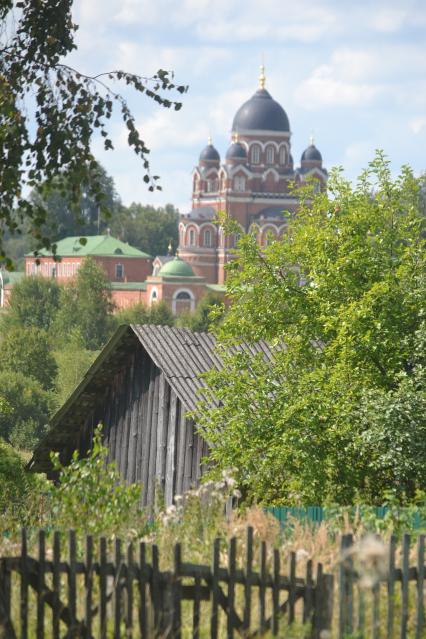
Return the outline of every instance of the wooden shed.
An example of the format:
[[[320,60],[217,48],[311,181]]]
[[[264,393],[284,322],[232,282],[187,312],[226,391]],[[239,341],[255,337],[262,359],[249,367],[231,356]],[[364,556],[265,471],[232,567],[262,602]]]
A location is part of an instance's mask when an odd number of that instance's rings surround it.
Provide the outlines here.
[[[36,449],[29,466],[34,472],[51,472],[50,451],[58,451],[63,464],[69,461],[74,450],[84,454],[90,449],[95,427],[102,422],[104,440],[109,452],[109,460],[115,460],[121,475],[128,483],[137,482],[142,484],[142,505],[153,504],[156,486],[161,486],[167,506],[172,503],[174,496],[198,484],[203,472],[202,459],[208,455],[208,445],[196,431],[196,426],[186,413],[194,410],[204,386],[201,374],[213,368],[220,369],[222,365],[215,348],[215,338],[209,333],[195,333],[185,329],[147,325],[120,326],[70,397],[51,420],[51,429]],[[254,353],[261,351],[268,359],[271,353],[265,343],[245,347]]]

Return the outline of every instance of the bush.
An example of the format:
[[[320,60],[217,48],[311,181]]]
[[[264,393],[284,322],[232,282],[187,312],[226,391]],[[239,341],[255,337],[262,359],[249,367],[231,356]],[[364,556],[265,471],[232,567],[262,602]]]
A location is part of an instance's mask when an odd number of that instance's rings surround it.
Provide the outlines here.
[[[52,517],[56,528],[72,528],[81,533],[97,535],[119,535],[130,538],[135,532],[135,526],[141,534],[146,523],[144,516],[139,506],[142,486],[134,484],[129,486],[122,483],[115,463],[107,463],[108,450],[101,443],[101,427],[98,426],[93,441],[93,447],[86,457],[80,457],[76,450],[68,466],[63,466],[59,460],[59,453],[52,453],[51,457],[54,468],[59,474],[59,482],[52,487],[51,495]]]
[[[19,448],[32,449],[46,431],[46,427],[51,413],[56,405],[53,392],[44,390],[38,381],[19,372],[5,370],[0,372],[0,386],[2,397],[8,406],[8,410],[0,410],[0,436],[9,443]]]

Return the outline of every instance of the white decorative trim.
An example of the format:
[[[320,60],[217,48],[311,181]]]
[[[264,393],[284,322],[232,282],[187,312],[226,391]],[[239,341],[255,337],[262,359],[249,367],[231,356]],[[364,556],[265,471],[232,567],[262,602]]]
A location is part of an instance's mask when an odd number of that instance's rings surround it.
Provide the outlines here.
[[[267,169],[262,175],[262,181],[266,181],[267,177],[268,174],[272,172],[276,179],[276,181],[279,181],[280,177],[281,177],[277,170],[271,167],[272,168]]]
[[[243,171],[246,175],[248,177],[252,177],[253,173],[243,165],[234,165],[229,171],[229,177],[233,178],[235,175],[239,170]]]

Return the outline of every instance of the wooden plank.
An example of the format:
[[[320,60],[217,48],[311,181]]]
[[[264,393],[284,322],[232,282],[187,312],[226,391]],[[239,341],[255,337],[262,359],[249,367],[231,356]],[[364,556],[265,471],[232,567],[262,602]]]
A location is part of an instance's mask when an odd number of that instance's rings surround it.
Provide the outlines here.
[[[129,543],[127,549],[126,581],[126,616],[125,621],[126,633],[126,637],[131,639],[132,635],[133,621],[133,552],[133,545]]]
[[[181,639],[181,627],[182,623],[181,614],[181,581],[180,577],[181,555],[181,544],[176,542],[174,550],[174,564],[173,587],[173,610],[172,633],[173,639]]]
[[[418,538],[417,553],[417,573],[416,596],[416,632],[415,639],[421,639],[424,627],[424,599],[425,577],[425,535],[421,534]]]
[[[126,367],[123,377],[123,386],[121,390],[121,399],[120,403],[121,407],[121,431],[122,429],[120,444],[120,448],[118,462],[121,477],[125,480],[127,479],[129,434],[130,434],[130,414],[131,374],[132,370],[131,358],[129,362],[130,365]]]
[[[144,542],[141,542],[139,546],[139,578],[138,582],[139,590],[139,625],[140,635],[142,639],[148,639],[147,607],[146,606],[146,585],[147,581],[146,576],[146,547]]]
[[[378,580],[373,586],[372,592],[373,604],[373,639],[380,639],[380,583]]]
[[[289,580],[288,603],[288,624],[290,625],[294,623],[295,619],[296,589],[296,554],[292,551],[289,556]]]
[[[394,625],[394,605],[395,583],[395,564],[396,542],[396,538],[393,534],[390,539],[389,546],[388,574],[387,589],[387,638],[391,639],[393,637]]]
[[[28,635],[28,577],[27,554],[27,535],[26,530],[24,527],[21,532],[21,549],[20,572],[21,577],[20,586],[20,635],[22,639],[27,639]]]
[[[194,580],[194,587],[193,610],[193,621],[192,625],[193,629],[192,636],[193,639],[199,639],[200,635],[200,613],[201,591],[201,581],[200,577],[196,576]]]
[[[52,570],[53,574],[52,579],[53,600],[52,623],[52,631],[53,639],[59,639],[60,635],[60,533],[55,530],[53,541],[53,563]]]
[[[192,463],[193,455],[194,433],[194,422],[190,419],[186,419],[186,433],[185,442],[184,465],[184,469],[183,492],[185,492],[192,487]]]
[[[154,544],[152,546],[152,568],[151,591],[151,601],[154,614],[154,630],[157,634],[160,630],[161,606],[160,587],[159,564],[159,559],[158,546]]]
[[[280,582],[280,559],[279,550],[275,548],[273,551],[273,604],[272,627],[272,636],[278,636],[279,632],[279,604]]]
[[[235,606],[235,587],[236,557],[236,538],[232,537],[229,543],[228,550],[228,571],[229,577],[227,599],[227,639],[233,639],[234,635],[234,631],[233,614]]]
[[[303,599],[303,624],[307,624],[311,619],[313,607],[313,571],[312,560],[308,559],[306,566],[306,571],[305,584]]]
[[[45,531],[40,529],[38,536],[38,566],[37,589],[37,618],[36,635],[37,639],[44,639],[45,635],[45,557],[46,553],[45,542]]]
[[[260,573],[259,596],[259,625],[261,634],[266,628],[266,612],[265,603],[266,587],[267,579],[266,560],[267,552],[266,543],[262,540],[260,550]]]
[[[101,537],[99,543],[99,595],[100,599],[99,610],[99,619],[100,639],[106,639],[107,635],[107,543],[105,537]]]
[[[151,445],[152,427],[152,416],[155,382],[155,374],[156,368],[153,362],[149,361],[149,385],[147,401],[147,407],[144,422],[144,439],[142,453],[142,477],[143,505],[147,506],[148,494],[149,462]]]
[[[151,420],[151,437],[150,444],[149,461],[147,503],[151,511],[154,505],[156,477],[155,473],[157,438],[158,419],[159,401],[159,388],[161,375],[159,369],[156,370],[154,389],[153,404]]]
[[[410,535],[404,533],[402,543],[402,564],[401,568],[402,572],[401,589],[401,611],[400,634],[400,639],[406,639],[407,635],[408,620],[409,588],[409,562],[410,540]]]
[[[93,537],[89,534],[86,538],[85,567],[85,623],[88,636],[92,637],[92,613],[93,591]]]
[[[156,482],[156,487],[161,489],[164,497],[165,485],[165,475],[167,444],[167,431],[170,396],[170,387],[166,380],[163,372],[160,373],[159,380],[159,399],[158,418],[157,431],[156,454],[155,472]]]
[[[245,570],[244,604],[243,627],[243,631],[248,632],[250,628],[251,620],[251,584],[252,576],[253,554],[253,529],[250,525],[247,529],[246,545]]]
[[[137,421],[138,425],[137,427],[138,433],[136,460],[136,481],[142,484],[143,476],[142,461],[143,463],[143,452],[145,448],[146,436],[146,426],[149,388],[150,374],[149,359],[147,354],[142,350],[140,361],[140,368],[137,374],[136,382],[139,384],[140,390],[138,405]]]
[[[218,633],[219,592],[219,579],[220,557],[220,538],[215,538],[213,546],[212,575],[212,600],[211,607],[210,630],[210,635],[211,639],[217,639]]]
[[[76,605],[77,601],[76,578],[76,535],[74,530],[70,530],[68,534],[69,554],[68,586],[68,606],[70,614],[70,629],[71,637],[74,634],[76,626]]]
[[[184,466],[186,431],[187,424],[185,418],[185,412],[183,404],[179,401],[178,407],[177,428],[177,448],[176,471],[175,494],[181,495],[183,492]]]
[[[10,617],[11,611],[11,579],[10,572],[5,559],[0,559],[0,639],[16,639],[16,634]]]
[[[132,395],[130,411],[130,433],[128,451],[129,459],[127,476],[129,483],[134,483],[137,481],[136,474],[136,461],[138,449],[138,435],[139,437],[138,420],[139,402],[141,393],[141,389],[138,382],[141,363],[140,358],[140,349],[135,354],[135,364],[132,379]]]
[[[365,627],[365,616],[366,612],[365,599],[365,592],[363,588],[358,585],[358,611],[357,630],[359,635],[362,636],[364,635]]]
[[[176,439],[176,430],[178,399],[173,389],[170,389],[170,403],[168,424],[167,437],[166,467],[165,474],[165,492],[164,496],[166,508],[173,503],[174,491],[175,475]]]
[[[121,611],[121,583],[122,563],[121,540],[117,538],[115,540],[114,567],[114,580],[113,603],[114,639],[120,639]]]

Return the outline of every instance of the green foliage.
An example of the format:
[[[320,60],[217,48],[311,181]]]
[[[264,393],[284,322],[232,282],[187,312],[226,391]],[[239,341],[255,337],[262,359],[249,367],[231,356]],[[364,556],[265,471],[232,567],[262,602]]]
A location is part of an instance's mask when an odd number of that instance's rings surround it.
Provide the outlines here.
[[[46,391],[36,379],[28,377],[21,373],[6,369],[0,372],[0,384],[1,394],[8,407],[7,411],[0,411],[0,437],[19,448],[32,449],[45,432],[49,416],[56,406],[54,394],[50,391]]]
[[[144,206],[133,202],[129,207],[122,207],[111,221],[111,230],[113,235],[151,255],[166,255],[170,242],[175,249],[178,244],[178,232],[179,212],[170,203],[163,207]]]
[[[250,342],[264,337],[274,349],[273,363],[241,353],[234,355],[224,354],[225,370],[209,375],[210,391],[221,402],[217,409],[202,403],[198,416],[201,428],[212,445],[211,456],[217,468],[237,467],[239,484],[247,497],[268,503],[382,503],[385,492],[392,490],[400,499],[426,487],[423,469],[426,461],[425,428],[424,326],[425,274],[425,219],[420,210],[419,184],[408,167],[393,181],[387,160],[379,153],[354,187],[335,170],[330,177],[327,193],[315,193],[313,184],[300,191],[301,205],[298,214],[289,220],[288,237],[260,250],[255,235],[244,236],[239,242],[239,258],[229,266],[227,286],[231,306],[218,333],[225,348],[242,338]]]
[[[86,372],[98,355],[98,351],[94,351],[85,349],[83,341],[77,330],[73,330],[68,336],[67,342],[62,350],[55,351],[54,354],[58,369],[58,373],[56,383],[58,405],[62,405],[76,387],[82,380]]]
[[[99,425],[94,435],[92,448],[86,457],[80,458],[76,450],[73,455],[70,463],[66,466],[61,465],[58,453],[52,453],[51,458],[54,468],[59,474],[58,483],[53,486],[51,492],[51,501],[53,520],[57,528],[73,528],[80,532],[96,535],[131,535],[130,526],[138,522],[141,527],[146,524],[139,506],[141,495],[141,486],[134,484],[128,486],[120,482],[120,477],[115,464],[107,461],[108,451],[102,444],[101,428]]]
[[[25,471],[23,459],[11,446],[0,439],[0,512],[4,517],[5,511],[13,508],[18,509],[23,507],[34,483],[34,476]]]
[[[17,372],[37,380],[44,389],[47,390],[54,388],[57,371],[57,366],[54,358],[50,351],[49,339],[47,333],[40,329],[34,327],[24,328],[12,327],[5,335],[0,342],[0,346],[2,357],[0,364],[0,370],[8,370]]]
[[[41,11],[39,0],[23,0],[19,4],[19,13],[12,15],[14,2],[2,2],[0,17],[9,27],[2,32],[0,67],[0,128],[2,132],[0,139],[0,218],[0,259],[5,258],[3,240],[5,228],[16,234],[25,223],[32,229],[37,248],[50,246],[52,238],[42,233],[48,215],[43,202],[35,202],[24,195],[28,189],[57,179],[61,173],[65,175],[76,205],[81,197],[80,185],[89,182],[97,165],[91,150],[94,132],[100,133],[106,150],[114,148],[106,125],[117,106],[128,133],[127,142],[140,159],[144,170],[143,179],[151,191],[157,188],[158,176],[151,176],[148,158],[149,151],[136,127],[135,120],[124,98],[116,89],[120,82],[167,108],[181,109],[181,102],[168,99],[169,91],[175,90],[182,95],[187,87],[173,84],[171,73],[160,69],[152,78],[146,78],[119,70],[88,76],[64,63],[67,55],[76,49],[75,34],[78,27],[72,20],[72,0],[44,3]],[[101,205],[103,198],[102,185],[95,175],[92,184],[96,203]],[[18,206],[18,221],[13,207]]]
[[[60,309],[57,314],[55,324],[55,331],[57,336],[66,338],[71,330],[76,330],[83,340],[84,348],[88,350],[96,350],[102,347],[110,336],[111,328],[111,314],[113,307],[111,299],[111,293],[110,284],[102,268],[91,258],[86,258],[82,263],[76,278],[62,289],[60,300]]]
[[[207,332],[212,331],[214,327],[219,325],[223,318],[225,309],[222,297],[213,293],[207,293],[200,301],[194,311],[180,314],[176,322],[180,326],[186,327],[193,331],[200,332]]]
[[[5,330],[12,326],[19,327],[34,327],[40,329],[49,330],[53,322],[60,303],[60,288],[55,280],[40,276],[32,276],[28,277],[24,277],[21,281],[14,285],[9,298],[9,306],[7,312],[2,319],[2,324]]]
[[[56,177],[49,181],[36,187],[30,195],[31,202],[35,205],[42,206],[46,211],[46,218],[43,228],[43,234],[53,237],[56,241],[68,236],[80,236],[94,235],[105,232],[110,219],[119,211],[121,205],[119,197],[115,189],[114,181],[100,164],[95,161],[94,168],[90,168],[90,172],[86,181],[80,185],[78,201],[75,201],[75,194],[66,174],[60,177]],[[96,188],[100,188],[102,195],[102,204],[98,204],[96,194]]]
[[[175,319],[170,309],[166,303],[162,301],[160,301],[149,307],[142,303],[139,303],[120,311],[114,315],[114,321],[117,326],[124,324],[149,324],[173,326],[175,321]]]

